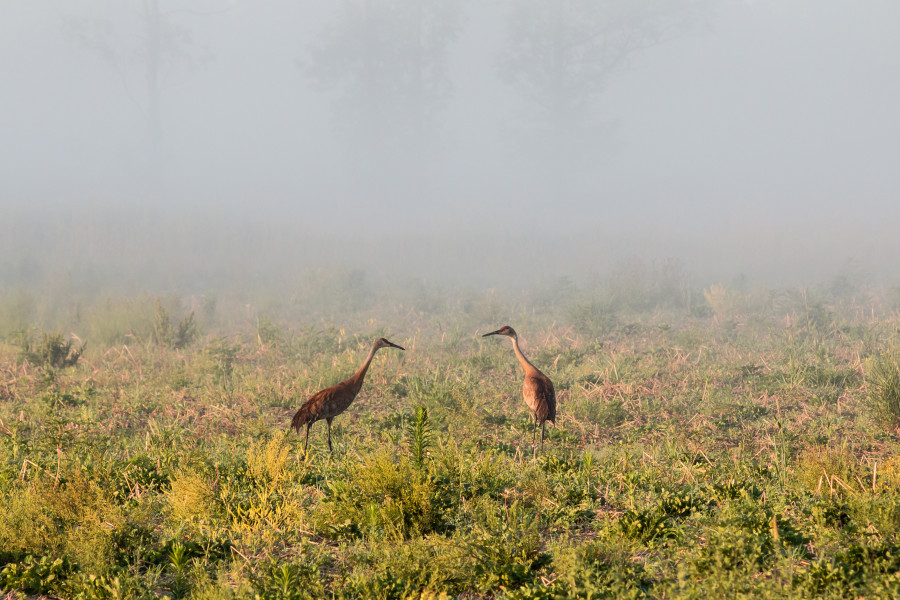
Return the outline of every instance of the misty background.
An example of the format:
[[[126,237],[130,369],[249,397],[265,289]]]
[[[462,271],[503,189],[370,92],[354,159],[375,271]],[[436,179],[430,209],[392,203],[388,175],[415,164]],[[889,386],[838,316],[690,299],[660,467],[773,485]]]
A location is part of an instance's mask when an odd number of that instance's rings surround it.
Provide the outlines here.
[[[100,0],[23,2],[3,0],[0,28],[0,285],[8,289],[48,284],[88,295],[111,289],[200,293],[221,286],[266,286],[319,270],[342,269],[375,282],[423,281],[445,286],[530,288],[560,281],[600,281],[633,265],[656,268],[672,264],[699,283],[745,281],[801,285],[838,276],[895,283],[898,264],[900,121],[900,4],[892,0],[728,0],[355,0],[253,1]]]

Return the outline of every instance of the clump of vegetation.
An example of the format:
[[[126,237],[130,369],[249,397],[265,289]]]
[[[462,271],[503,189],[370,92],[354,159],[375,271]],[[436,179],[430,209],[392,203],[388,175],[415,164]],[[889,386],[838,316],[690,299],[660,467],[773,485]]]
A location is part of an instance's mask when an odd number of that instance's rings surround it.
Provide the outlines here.
[[[211,365],[210,372],[213,381],[224,390],[229,391],[233,389],[233,379],[235,368],[238,358],[240,347],[222,338],[215,338],[204,348],[203,352]]]
[[[54,559],[46,556],[36,557],[29,554],[19,562],[8,562],[0,571],[0,589],[10,590],[14,589],[31,594],[46,594],[60,589],[60,586],[73,571],[73,565],[66,558],[58,558]]]
[[[67,340],[61,332],[46,332],[41,332],[39,340],[35,342],[28,334],[21,334],[20,344],[21,348],[19,356],[23,360],[36,365],[59,370],[75,366],[85,350],[85,344],[81,343],[77,348],[72,338]]]
[[[738,292],[731,290],[720,284],[714,284],[703,290],[703,296],[709,306],[718,318],[725,318],[733,316],[740,310],[742,300],[741,296]]]
[[[881,422],[889,427],[894,428],[900,426],[900,366],[898,362],[896,353],[891,352],[873,359],[866,379],[872,404]]]
[[[176,349],[180,349],[189,345],[198,335],[198,326],[194,319],[194,311],[189,312],[179,323],[173,320],[168,310],[163,304],[161,300],[157,300],[155,318],[153,329],[153,338],[156,343]]]
[[[419,470],[404,457],[395,461],[392,455],[386,452],[379,452],[352,467],[347,480],[329,482],[325,511],[320,513],[317,528],[330,537],[336,538],[362,536],[371,536],[377,539],[403,540],[442,530],[445,525],[436,496],[435,480]]]

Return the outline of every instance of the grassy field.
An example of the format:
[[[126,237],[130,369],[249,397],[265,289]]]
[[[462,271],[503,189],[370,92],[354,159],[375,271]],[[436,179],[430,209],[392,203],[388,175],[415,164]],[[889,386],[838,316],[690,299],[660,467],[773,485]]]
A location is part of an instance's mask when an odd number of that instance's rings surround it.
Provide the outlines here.
[[[897,426],[900,410],[897,297],[895,291],[832,285],[814,289],[652,289],[614,281],[608,286],[584,291],[571,284],[516,294],[441,291],[423,286],[363,302],[357,290],[328,288],[321,303],[310,305],[313,291],[257,309],[239,299],[136,296],[57,305],[51,312],[24,291],[0,297],[0,590],[72,598],[678,598],[892,598],[900,595],[900,483]],[[334,454],[327,453],[324,421],[312,426],[309,456],[303,456],[303,437],[287,430],[294,410],[311,394],[354,373],[375,338],[382,335],[407,349],[378,352],[357,402],[334,422]],[[556,383],[560,415],[538,457],[531,447],[531,423],[521,396],[521,374],[508,340],[478,337],[506,323],[517,329],[526,355]]]

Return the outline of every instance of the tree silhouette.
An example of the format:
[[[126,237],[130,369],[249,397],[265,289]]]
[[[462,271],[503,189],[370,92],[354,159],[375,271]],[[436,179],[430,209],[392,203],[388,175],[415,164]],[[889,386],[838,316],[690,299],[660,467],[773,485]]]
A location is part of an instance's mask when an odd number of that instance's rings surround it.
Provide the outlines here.
[[[582,166],[592,159],[605,132],[605,127],[596,117],[596,100],[605,89],[613,73],[639,52],[683,34],[696,24],[704,10],[705,0],[516,0],[512,5],[508,20],[509,35],[507,48],[500,61],[500,76],[525,102],[529,109],[520,131],[525,139],[525,145],[543,163],[551,165],[558,177],[565,168]]]
[[[451,93],[451,85],[447,70],[448,51],[460,32],[462,15],[460,2],[456,0],[350,0],[342,3],[340,13],[310,50],[309,75],[325,89],[334,93],[334,125],[355,175],[371,183],[394,180],[398,169],[402,169],[406,178],[426,167],[438,140],[438,115]]]
[[[173,10],[165,11],[161,9],[159,0],[139,0],[135,22],[114,24],[108,20],[86,19],[74,17],[67,19],[65,23],[67,33],[81,46],[93,52],[112,68],[119,78],[128,96],[141,111],[145,122],[144,147],[147,182],[156,192],[160,192],[164,178],[164,135],[162,101],[165,89],[180,66],[190,68],[207,57],[197,58],[189,31],[173,19],[175,13],[196,11]]]

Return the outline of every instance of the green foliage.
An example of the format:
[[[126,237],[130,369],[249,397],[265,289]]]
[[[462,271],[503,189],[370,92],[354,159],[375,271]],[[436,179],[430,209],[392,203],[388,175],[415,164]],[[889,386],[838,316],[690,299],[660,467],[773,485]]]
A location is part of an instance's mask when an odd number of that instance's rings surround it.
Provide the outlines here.
[[[101,569],[108,567],[114,560],[114,534],[123,521],[123,513],[100,483],[83,470],[76,470],[63,481],[37,476],[36,481],[10,489],[0,504],[0,547],[27,554],[59,556],[65,555],[81,565]]]
[[[551,557],[543,552],[537,516],[534,512],[524,508],[517,500],[510,505],[501,509],[494,504],[481,503],[476,513],[477,520],[464,542],[468,551],[476,557],[475,576],[477,589],[484,591],[507,588],[514,588],[535,580],[539,571],[551,562]]]
[[[416,468],[404,456],[396,459],[388,452],[379,452],[352,467],[346,479],[339,481],[331,481],[328,485],[328,500],[317,524],[321,531],[332,538],[361,535],[394,540],[405,539],[441,530],[444,526],[436,497],[435,482],[427,474]]]
[[[590,401],[581,405],[576,408],[583,418],[600,426],[606,428],[615,428],[627,420],[629,415],[621,399],[614,399],[608,402],[598,401]]]
[[[878,357],[873,360],[866,378],[869,388],[870,400],[879,419],[886,425],[890,427],[900,427],[900,368],[895,353],[889,353]]]
[[[233,378],[238,356],[240,350],[240,346],[233,344],[222,338],[215,338],[204,348],[204,352],[211,362],[211,373],[213,381],[227,391],[231,391],[234,385]]]
[[[66,596],[78,600],[117,600],[121,599],[132,600],[155,597],[158,592],[159,574],[154,569],[135,574],[125,570],[103,575],[78,573],[66,582]]]
[[[413,584],[393,574],[389,571],[372,574],[355,574],[349,577],[340,588],[337,597],[342,600],[362,600],[370,598],[374,600],[406,600],[414,596],[416,590]]]
[[[257,573],[252,574],[250,579],[254,589],[259,597],[275,600],[304,600],[323,597],[323,590],[318,569],[307,562],[279,562],[273,561],[262,564]]]
[[[633,561],[630,556],[615,548],[600,542],[579,543],[574,540],[561,540],[554,545],[553,579],[543,578],[506,593],[503,597],[518,600],[562,600],[572,598],[584,599],[601,598],[645,598],[648,575],[641,563]]]
[[[827,593],[838,593],[845,598],[856,598],[864,596],[872,575],[893,574],[900,571],[900,548],[889,542],[883,542],[870,545],[855,544],[836,553],[833,557],[812,563],[806,571],[796,575],[796,585],[812,597],[822,596]]]
[[[299,331],[292,336],[289,347],[290,352],[299,360],[308,362],[320,356],[334,354],[340,351],[339,340],[341,335],[339,331],[333,327],[322,329],[310,326]]]
[[[283,344],[283,338],[278,326],[273,323],[265,314],[257,318],[256,328],[257,340],[260,346],[279,346]]]
[[[29,553],[22,561],[7,563],[0,571],[0,589],[16,589],[31,594],[44,594],[59,590],[61,585],[74,569],[73,565],[65,558],[59,558],[53,559],[47,556],[36,558]]]
[[[36,365],[59,370],[76,365],[85,348],[84,342],[76,349],[72,340],[66,340],[63,334],[58,332],[42,332],[39,341],[35,343],[29,336],[23,335],[20,341],[21,348],[20,353],[21,359]]]
[[[190,584],[188,571],[189,557],[186,546],[180,542],[176,542],[171,548],[168,555],[169,567],[173,574],[172,578],[167,587],[172,594],[174,598],[183,598],[191,588]]]
[[[649,510],[636,510],[626,511],[618,522],[619,529],[623,535],[649,545],[656,540],[677,537],[677,531],[671,527],[667,514],[651,509]]]
[[[408,433],[410,450],[413,456],[413,460],[416,466],[421,469],[424,465],[425,458],[431,444],[432,433],[430,424],[428,420],[428,412],[425,406],[416,406],[415,414],[409,422]]]
[[[365,278],[322,274],[332,299],[349,290],[356,294],[338,313],[312,291],[255,302],[221,294],[209,342],[180,344],[178,299],[153,297],[93,302],[72,310],[70,323],[86,327],[91,341],[90,367],[34,369],[19,363],[15,347],[0,346],[0,586],[22,593],[72,598],[186,598],[230,600],[260,598],[508,598],[897,597],[897,537],[900,533],[900,448],[890,421],[872,420],[887,406],[897,370],[891,348],[900,320],[839,287],[816,298],[794,290],[752,293],[734,284],[740,303],[715,320],[710,305],[692,303],[683,277],[650,267],[586,290],[565,280],[557,298],[547,289],[524,293],[509,303],[501,292],[442,295],[427,287],[394,291],[383,305]],[[372,337],[406,337],[406,355],[378,354],[357,400],[334,424],[343,442],[334,452],[302,456],[303,439],[287,429],[296,400],[353,372]],[[508,345],[480,345],[474,332],[508,322],[527,337],[526,354],[558,384],[559,417],[538,457],[530,451],[531,426]]]
[[[617,319],[613,310],[606,304],[598,300],[594,299],[586,302],[573,302],[566,307],[566,317],[573,327],[590,336],[600,338],[605,337],[613,331],[617,325]]]
[[[158,344],[177,349],[183,348],[190,344],[196,337],[198,333],[198,328],[194,318],[194,311],[189,312],[180,322],[174,322],[167,309],[163,304],[161,300],[157,300],[153,333],[153,340]]]
[[[720,284],[714,284],[703,290],[703,295],[707,303],[717,318],[727,318],[735,315],[741,310],[743,300],[740,294],[727,288]]]

